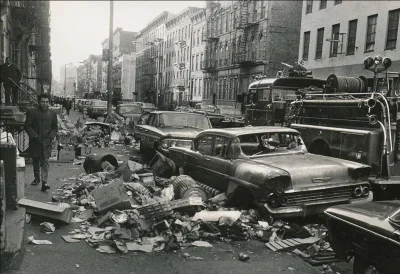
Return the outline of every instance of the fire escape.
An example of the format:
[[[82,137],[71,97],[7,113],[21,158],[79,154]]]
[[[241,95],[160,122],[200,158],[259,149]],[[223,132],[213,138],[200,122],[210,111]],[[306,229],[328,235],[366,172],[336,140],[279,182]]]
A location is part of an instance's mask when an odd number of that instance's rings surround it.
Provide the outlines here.
[[[257,29],[259,23],[257,19],[257,13],[255,10],[249,13],[248,1],[240,1],[240,12],[236,27],[235,28],[241,33],[239,35],[240,39],[237,43],[237,58],[234,58],[234,63],[238,64],[242,67],[248,67],[254,65],[257,59],[257,53],[256,49],[258,44]]]

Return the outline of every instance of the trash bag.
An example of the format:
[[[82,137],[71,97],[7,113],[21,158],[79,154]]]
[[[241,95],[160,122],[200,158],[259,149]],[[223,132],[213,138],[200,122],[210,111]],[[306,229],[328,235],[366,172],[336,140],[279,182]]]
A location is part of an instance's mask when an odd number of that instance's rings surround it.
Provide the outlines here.
[[[151,167],[155,176],[166,178],[169,178],[176,174],[176,166],[174,162],[170,159],[163,155],[157,151],[156,152],[156,160],[154,164]]]

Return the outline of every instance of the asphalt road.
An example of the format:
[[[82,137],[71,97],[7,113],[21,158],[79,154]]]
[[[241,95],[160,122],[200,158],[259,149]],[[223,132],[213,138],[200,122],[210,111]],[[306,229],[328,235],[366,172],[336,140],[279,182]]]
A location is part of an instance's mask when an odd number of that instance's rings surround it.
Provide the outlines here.
[[[47,235],[39,231],[40,220],[33,219],[31,223],[26,225],[25,238],[32,235],[36,239],[46,239],[51,241],[53,245],[35,245],[25,244],[24,258],[19,269],[9,271],[5,273],[37,274],[58,273],[135,273],[141,274],[148,273],[180,273],[184,274],[189,273],[264,273],[321,273],[322,267],[313,267],[290,253],[277,253],[270,250],[262,243],[258,241],[235,242],[229,243],[213,243],[213,247],[209,248],[191,247],[172,252],[141,253],[131,252],[124,254],[106,254],[100,253],[83,241],[76,243],[66,243],[61,237],[80,225],[75,223],[62,226],[57,226],[54,234]],[[49,183],[52,189],[47,193],[42,193],[39,186],[33,186],[29,184],[33,179],[32,165],[27,163],[25,195],[29,199],[45,202],[51,201],[52,192],[66,182],[61,179],[66,179],[84,172],[83,167],[69,163],[51,163],[50,168]],[[116,146],[114,147],[96,151],[100,153],[112,153],[120,160],[127,160],[130,155],[139,153],[137,149],[127,152],[125,146]],[[251,259],[246,262],[238,261],[239,252],[247,252]],[[347,264],[339,264],[340,274],[351,273]],[[192,256],[200,257],[204,260],[188,260],[183,257],[182,253],[188,253]],[[78,113],[72,112],[71,117],[73,121],[79,117]]]

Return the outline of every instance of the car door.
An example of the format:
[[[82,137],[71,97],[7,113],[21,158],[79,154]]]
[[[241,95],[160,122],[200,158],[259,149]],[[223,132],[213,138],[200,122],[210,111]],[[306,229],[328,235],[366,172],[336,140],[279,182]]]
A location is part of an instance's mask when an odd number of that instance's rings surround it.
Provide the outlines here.
[[[231,164],[231,160],[227,159],[226,154],[229,143],[229,138],[221,136],[215,136],[213,143],[212,154],[208,156],[204,156],[203,163],[204,167],[204,171],[205,183],[210,186],[224,192],[227,188],[229,183],[228,171]]]
[[[153,147],[153,142],[152,144],[153,136],[151,130],[152,125],[155,125],[157,122],[157,114],[155,113],[151,113],[149,114],[144,114],[140,117],[138,125],[136,125],[134,131],[135,139],[141,140],[140,141],[142,146],[145,147]]]
[[[210,161],[210,156],[212,155],[213,147],[213,142],[214,138],[210,135],[202,135],[194,141],[194,148],[186,153],[185,154],[185,165],[184,167],[185,173],[189,175],[194,179],[200,182],[207,184],[207,180],[209,176],[207,169],[208,167],[205,162]]]

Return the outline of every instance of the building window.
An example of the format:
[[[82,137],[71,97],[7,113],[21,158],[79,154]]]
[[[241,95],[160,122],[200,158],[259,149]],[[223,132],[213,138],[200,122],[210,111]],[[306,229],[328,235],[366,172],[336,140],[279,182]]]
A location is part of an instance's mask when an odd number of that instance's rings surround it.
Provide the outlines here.
[[[308,59],[309,49],[310,35],[310,31],[306,32],[304,32],[303,49],[303,55],[302,59],[305,61],[309,60]]]
[[[317,39],[316,50],[316,54],[315,59],[321,59],[322,57],[323,48],[323,44],[324,40],[323,41],[324,35],[324,28],[321,28],[317,30]]]
[[[225,20],[226,18],[225,25],[225,32],[228,32],[229,20],[229,14],[227,11],[226,13]]]
[[[320,0],[320,5],[319,9],[322,10],[320,9],[325,9],[326,8],[327,0]]]
[[[358,19],[349,21],[348,39],[347,46],[346,54],[349,55],[354,55],[355,53],[356,31],[357,33],[357,20]]]
[[[365,51],[373,51],[374,49],[375,43],[375,39],[377,20],[377,16],[379,15],[377,15],[368,16],[368,17],[366,42]]]
[[[335,57],[337,56],[339,43],[338,42],[339,40],[340,24],[336,24],[332,26],[332,35],[331,39],[334,41],[331,41],[331,46],[330,57]]]
[[[262,6],[261,9],[260,19],[266,18],[265,17],[265,6]]]
[[[342,0],[335,0],[334,3],[334,5],[337,5],[342,3]]]
[[[199,45],[200,41],[200,30],[201,29],[197,30],[197,45]]]
[[[400,9],[396,9],[398,10],[389,11],[388,26],[387,34],[386,49],[395,49],[396,47],[398,29],[399,25]]]
[[[306,3],[306,14],[310,13],[312,12],[313,0],[307,0]]]
[[[196,55],[196,60],[195,69],[197,72],[198,68],[198,55]]]

